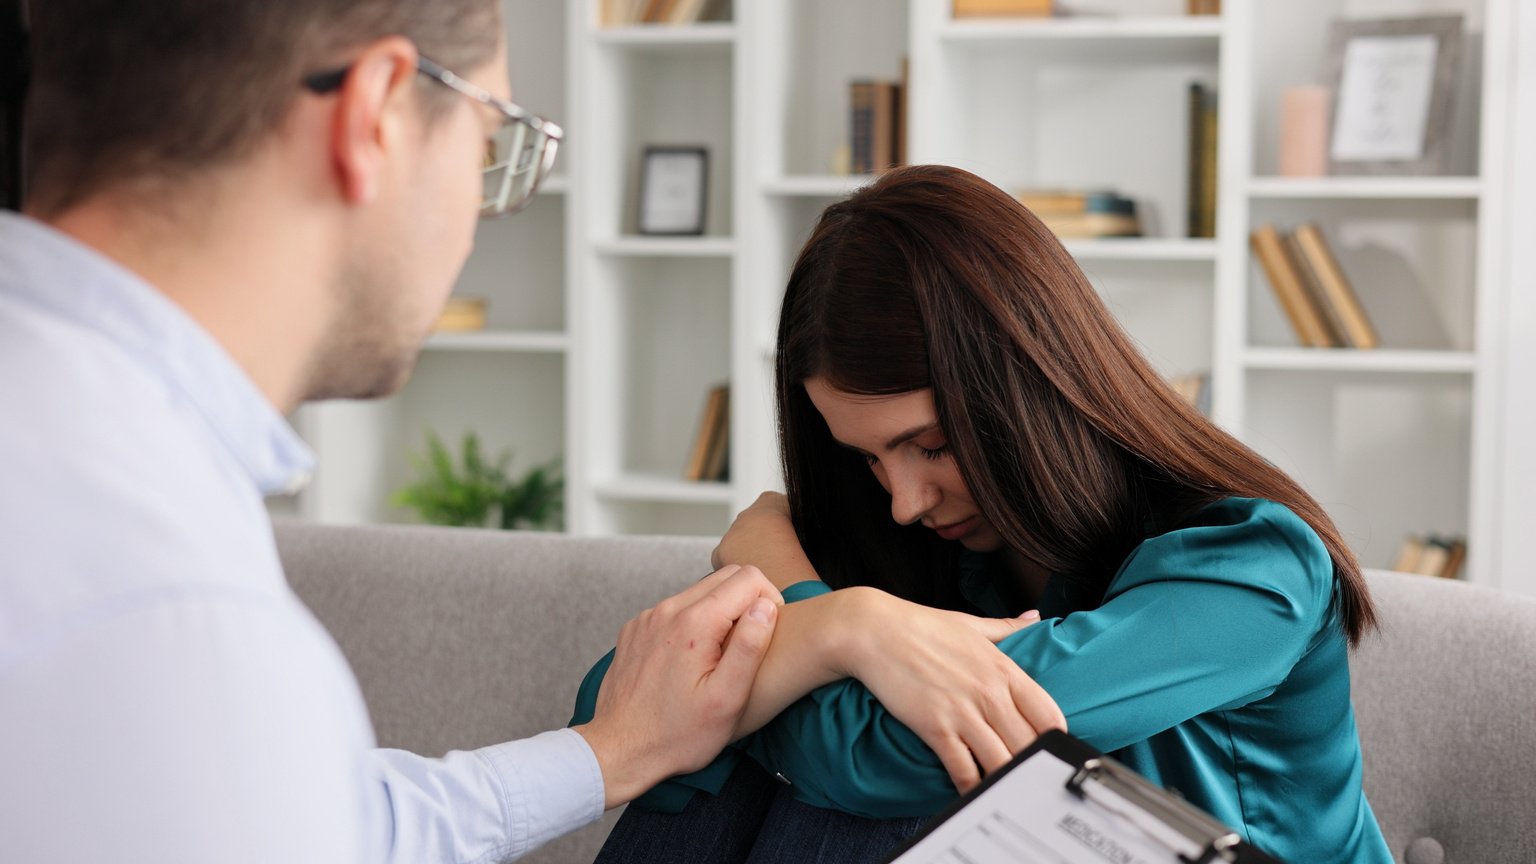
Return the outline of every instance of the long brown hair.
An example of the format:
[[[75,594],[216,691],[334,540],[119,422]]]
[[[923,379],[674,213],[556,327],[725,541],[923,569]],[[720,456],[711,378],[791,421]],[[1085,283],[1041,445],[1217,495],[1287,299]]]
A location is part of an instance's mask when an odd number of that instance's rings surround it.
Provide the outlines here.
[[[1265,498],[1283,504],[1315,530],[1333,559],[1337,610],[1352,643],[1375,624],[1375,612],[1357,560],[1324,510],[1299,484],[1181,400],[1134,346],[1065,249],[1032,213],[1001,190],[968,172],[940,165],[899,168],[824,212],[790,275],[779,324],[776,397],[787,488],[798,536],[823,579],[835,587],[868,583],[921,603],[953,608],[960,604],[956,582],[958,548],[917,525],[901,526],[888,516],[889,499],[860,456],[837,445],[804,389],[807,378],[821,376],[840,391],[885,396],[931,387],[939,421],[972,497],[1009,546],[1052,574],[1088,584],[1100,598],[1125,557],[1149,535],[1174,527],[1196,509],[1227,497]]]

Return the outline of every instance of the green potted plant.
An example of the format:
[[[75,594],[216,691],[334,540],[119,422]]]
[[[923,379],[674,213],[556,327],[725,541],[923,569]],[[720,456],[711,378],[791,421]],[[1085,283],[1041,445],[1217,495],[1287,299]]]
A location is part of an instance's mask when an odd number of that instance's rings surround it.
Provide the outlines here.
[[[563,503],[563,482],[558,459],[535,467],[516,479],[507,477],[512,454],[506,450],[493,461],[486,460],[476,433],[465,433],[460,454],[454,455],[434,432],[427,432],[427,456],[411,454],[418,478],[393,494],[394,505],[414,510],[425,523],[451,526],[547,529],[558,529]]]

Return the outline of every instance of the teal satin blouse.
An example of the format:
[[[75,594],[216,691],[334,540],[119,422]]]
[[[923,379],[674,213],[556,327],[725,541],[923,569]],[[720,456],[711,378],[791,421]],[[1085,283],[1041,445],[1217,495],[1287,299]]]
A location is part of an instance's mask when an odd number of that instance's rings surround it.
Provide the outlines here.
[[[1227,499],[1202,509],[1183,526],[1143,541],[1124,562],[1096,609],[1062,580],[1051,580],[1039,604],[1043,620],[1005,639],[999,646],[1052,695],[1066,716],[1072,733],[1209,812],[1282,860],[1392,862],[1363,790],[1361,755],[1350,702],[1346,639],[1333,600],[1335,585],[1331,559],[1317,534],[1285,506],[1260,499]],[[716,793],[743,753],[789,780],[797,797],[810,804],[879,818],[934,814],[957,795],[938,758],[855,680],[819,687],[702,771],[668,780],[639,800],[643,806],[676,811],[697,791]],[[973,566],[962,577],[967,596],[987,613],[1001,615],[985,571]],[[610,653],[582,681],[573,724],[589,720]],[[784,592],[790,602],[830,591],[819,582],[805,582]]]

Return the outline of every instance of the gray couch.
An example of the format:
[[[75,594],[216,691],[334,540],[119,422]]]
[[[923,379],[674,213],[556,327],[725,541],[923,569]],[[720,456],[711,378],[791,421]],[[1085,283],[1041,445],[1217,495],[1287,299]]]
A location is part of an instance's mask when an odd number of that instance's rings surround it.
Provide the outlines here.
[[[276,534],[290,582],[339,641],[362,685],[382,744],[430,754],[485,745],[561,726],[569,719],[575,687],[589,666],[611,646],[619,627],[629,616],[705,574],[711,542],[677,538],[593,538],[426,528],[345,528],[283,523]],[[1385,626],[1352,656],[1354,694],[1366,762],[1366,789],[1395,855],[1409,864],[1536,861],[1536,601],[1425,577],[1370,573]],[[525,861],[591,861],[614,816],[555,843]]]

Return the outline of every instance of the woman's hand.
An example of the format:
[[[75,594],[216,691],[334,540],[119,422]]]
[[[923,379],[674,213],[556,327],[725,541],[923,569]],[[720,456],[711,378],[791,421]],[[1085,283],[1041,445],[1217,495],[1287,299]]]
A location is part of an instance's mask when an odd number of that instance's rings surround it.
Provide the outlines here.
[[[756,566],[781,590],[794,583],[819,578],[800,546],[789,512],[788,500],[782,493],[764,492],[753,504],[739,514],[712,554],[712,563],[715,568],[736,564]]]
[[[1067,729],[1066,719],[1050,695],[993,644],[1040,619],[1036,611],[1012,619],[988,619],[914,604],[874,589],[853,588],[837,593],[854,595],[846,625],[850,643],[841,654],[848,667],[842,671],[864,683],[893,716],[913,731],[937,754],[962,794],[1032,743],[1041,732],[1051,728]]]

